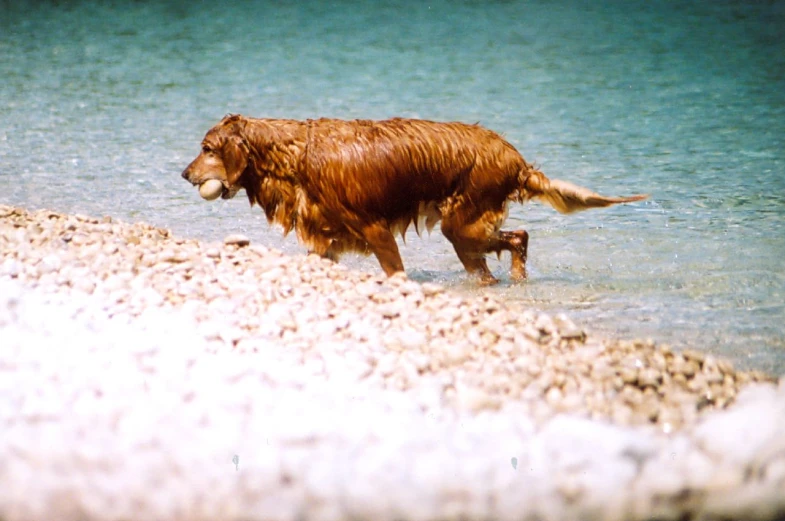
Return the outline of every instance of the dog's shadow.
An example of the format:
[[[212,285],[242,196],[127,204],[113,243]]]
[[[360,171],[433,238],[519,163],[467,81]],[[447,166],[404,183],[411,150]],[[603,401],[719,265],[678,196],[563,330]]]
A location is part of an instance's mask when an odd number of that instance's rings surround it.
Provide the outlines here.
[[[508,274],[501,269],[493,275],[497,277],[498,283],[490,285],[481,284],[476,277],[468,274],[463,270],[457,268],[454,270],[435,270],[413,269],[407,271],[407,278],[418,283],[435,283],[449,290],[456,290],[463,293],[468,292],[476,292],[486,290],[503,290],[522,287],[529,283],[528,280],[521,281],[510,278]]]
[[[460,271],[428,270],[418,269],[412,269],[407,271],[407,278],[418,283],[435,283],[447,287],[452,287],[459,283],[463,276],[464,272]]]

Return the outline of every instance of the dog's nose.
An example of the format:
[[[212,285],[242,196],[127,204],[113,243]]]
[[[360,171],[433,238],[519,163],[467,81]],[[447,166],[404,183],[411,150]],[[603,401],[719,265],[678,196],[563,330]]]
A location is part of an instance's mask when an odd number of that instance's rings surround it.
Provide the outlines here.
[[[187,168],[181,173],[181,177],[186,180],[188,180],[188,170]]]

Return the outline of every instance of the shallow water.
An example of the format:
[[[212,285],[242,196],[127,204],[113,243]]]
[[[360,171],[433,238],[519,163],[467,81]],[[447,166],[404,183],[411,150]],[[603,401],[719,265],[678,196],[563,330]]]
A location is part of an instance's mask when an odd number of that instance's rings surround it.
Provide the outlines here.
[[[566,179],[612,196],[644,192],[652,197],[641,203],[565,216],[535,203],[511,208],[508,228],[525,227],[530,233],[530,281],[514,286],[505,279],[508,259],[490,263],[504,284],[480,290],[467,280],[450,246],[438,233],[420,238],[410,233],[401,254],[412,278],[442,283],[468,293],[488,292],[553,312],[565,311],[592,332],[650,338],[679,347],[700,347],[731,358],[741,365],[785,374],[785,42],[785,4],[726,2],[573,2],[380,2],[361,8],[354,2],[246,3],[233,9],[213,2],[38,2],[26,7],[0,1],[0,202],[148,222],[171,228],[175,233],[214,241],[234,231],[291,253],[302,252],[292,236],[284,240],[241,195],[231,202],[205,203],[178,175],[195,155],[204,132],[229,111],[261,117],[412,117],[479,122],[501,133],[549,176]],[[379,271],[375,259],[347,257],[350,266]]]

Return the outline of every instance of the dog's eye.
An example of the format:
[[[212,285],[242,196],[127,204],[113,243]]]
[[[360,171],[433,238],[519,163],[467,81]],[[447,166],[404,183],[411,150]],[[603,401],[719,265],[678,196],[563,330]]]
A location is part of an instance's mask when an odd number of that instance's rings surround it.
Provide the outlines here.
[[[208,153],[212,152],[212,150],[210,146],[206,145],[202,145],[202,150],[204,153]]]

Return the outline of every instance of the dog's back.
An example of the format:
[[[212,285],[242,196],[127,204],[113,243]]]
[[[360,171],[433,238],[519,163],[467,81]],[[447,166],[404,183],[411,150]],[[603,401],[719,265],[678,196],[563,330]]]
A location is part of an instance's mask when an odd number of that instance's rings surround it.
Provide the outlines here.
[[[442,205],[449,198],[459,196],[467,190],[482,192],[486,198],[493,191],[507,191],[497,196],[505,198],[513,188],[518,172],[524,163],[518,152],[498,135],[480,126],[457,123],[439,123],[419,120],[395,119],[381,121],[320,119],[309,122],[307,145],[304,164],[306,171],[303,179],[308,191],[327,205],[356,212],[367,217],[383,218],[392,221],[417,212],[418,206],[431,204]],[[334,200],[324,200],[329,194]]]

